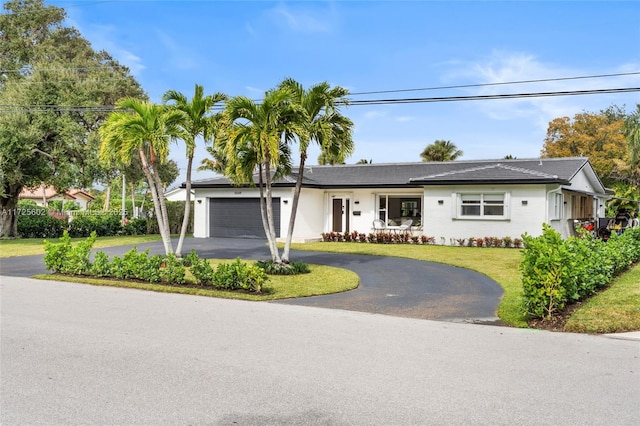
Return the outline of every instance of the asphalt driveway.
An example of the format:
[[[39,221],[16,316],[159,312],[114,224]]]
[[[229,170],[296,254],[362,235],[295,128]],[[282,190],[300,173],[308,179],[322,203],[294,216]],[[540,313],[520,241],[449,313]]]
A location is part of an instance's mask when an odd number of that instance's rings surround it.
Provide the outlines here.
[[[351,270],[360,276],[360,285],[357,289],[343,293],[277,301],[272,303],[312,306],[414,318],[456,322],[489,323],[500,323],[496,315],[496,310],[503,293],[501,288],[496,282],[481,274],[466,269],[428,262],[397,258],[298,251],[293,251],[291,258],[309,263],[335,266]],[[197,239],[191,238],[186,240],[183,252],[187,253],[193,249],[202,257],[221,258],[266,259],[270,255],[264,240],[253,239]],[[28,256],[0,260],[0,275],[26,277],[46,272],[42,256]],[[162,243],[156,242],[137,245],[140,251],[149,248],[152,253],[163,253]],[[129,250],[129,246],[99,249],[110,255],[121,254]]]

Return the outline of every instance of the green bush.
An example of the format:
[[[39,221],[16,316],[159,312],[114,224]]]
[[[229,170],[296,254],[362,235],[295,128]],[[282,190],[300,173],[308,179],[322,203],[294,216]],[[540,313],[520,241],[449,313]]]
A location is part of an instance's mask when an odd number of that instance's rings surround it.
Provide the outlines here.
[[[141,218],[135,218],[128,221],[122,228],[122,233],[125,235],[143,235],[147,234],[147,228],[148,226],[147,219]]]
[[[524,309],[527,314],[535,318],[548,317],[563,310],[566,305],[583,299],[591,295],[600,288],[608,286],[614,277],[627,269],[640,259],[640,228],[627,229],[622,235],[614,234],[606,241],[586,236],[579,238],[573,237],[563,240],[559,234],[545,223],[542,235],[535,238],[525,234],[523,238],[524,242],[524,259],[520,266],[524,296]]]
[[[96,239],[96,235],[94,231],[86,240],[78,242],[75,246],[72,246],[71,239],[68,232],[64,231],[63,236],[59,238],[59,243],[52,243],[46,240],[44,241],[45,249],[44,261],[46,269],[56,272],[75,275],[90,273],[91,269],[90,254],[91,249]]]
[[[121,217],[111,214],[96,214],[96,212],[85,213],[75,214],[69,225],[69,232],[72,237],[85,237],[94,232],[99,236],[113,236],[122,234]]]
[[[26,208],[18,207],[17,228],[18,234],[24,238],[57,238],[61,237],[68,224],[67,220],[53,217],[49,214],[48,210],[37,206]]]
[[[294,275],[310,273],[310,269],[308,265],[304,262],[292,262],[288,264],[278,263],[273,262],[273,260],[269,260],[261,261],[257,261],[256,265],[265,271],[268,275]]]
[[[163,260],[164,266],[161,270],[161,276],[163,281],[170,283],[181,284],[185,283],[186,279],[186,269],[181,260],[177,258],[173,253],[164,257]]]
[[[108,255],[101,251],[100,251],[95,254],[93,262],[91,266],[90,273],[93,275],[101,277],[107,277],[112,275],[111,270],[110,261]]]
[[[191,262],[190,271],[196,280],[199,285],[203,285],[207,286],[212,285],[214,281],[215,271],[207,259],[199,259]]]
[[[256,266],[250,266],[237,258],[234,262],[219,264],[216,270],[213,281],[213,286],[223,289],[232,290],[237,290],[241,289],[253,292],[260,292],[264,284],[268,281],[268,277],[264,270]]]

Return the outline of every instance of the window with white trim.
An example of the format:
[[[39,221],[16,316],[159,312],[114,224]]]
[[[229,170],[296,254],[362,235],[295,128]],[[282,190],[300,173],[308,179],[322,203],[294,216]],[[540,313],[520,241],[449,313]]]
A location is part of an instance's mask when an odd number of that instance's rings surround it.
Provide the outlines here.
[[[509,194],[501,192],[499,193],[460,193],[456,194],[456,218],[492,219],[508,219],[508,208]]]

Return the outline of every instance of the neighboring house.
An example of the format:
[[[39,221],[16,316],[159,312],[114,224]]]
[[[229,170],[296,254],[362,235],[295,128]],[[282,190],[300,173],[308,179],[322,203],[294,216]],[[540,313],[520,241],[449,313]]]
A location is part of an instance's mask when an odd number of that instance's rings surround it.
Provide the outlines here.
[[[551,158],[543,159],[488,160],[418,163],[306,166],[294,232],[294,241],[320,240],[322,233],[332,231],[369,233],[373,231],[373,220],[380,219],[389,224],[397,224],[410,218],[413,222],[412,233],[435,237],[437,243],[453,244],[456,239],[476,237],[520,238],[525,232],[534,236],[541,235],[542,223],[548,223],[565,237],[574,233],[573,221],[577,219],[596,219],[604,216],[605,201],[611,198],[611,191],[606,189],[586,158]],[[258,188],[234,186],[224,177],[193,182],[195,201],[194,237],[264,237],[259,207]],[[273,206],[278,237],[285,238],[289,219],[297,170],[273,185]]]
[[[43,192],[43,186],[33,188],[24,188],[19,195],[19,199],[27,199],[35,201],[37,205],[44,206],[48,203],[55,200],[72,201],[78,205],[80,210],[86,210],[89,202],[93,201],[96,198],[81,189],[71,189],[61,194],[57,192],[55,188],[51,187],[45,187]]]

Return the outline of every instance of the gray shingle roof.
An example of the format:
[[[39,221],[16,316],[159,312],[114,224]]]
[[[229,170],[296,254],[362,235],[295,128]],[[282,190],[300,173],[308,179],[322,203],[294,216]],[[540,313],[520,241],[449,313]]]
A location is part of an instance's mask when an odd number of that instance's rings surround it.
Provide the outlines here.
[[[418,187],[428,185],[503,183],[552,183],[567,184],[588,162],[587,158],[573,158],[476,160],[444,162],[344,165],[328,166],[306,166],[304,172],[303,187],[325,188]],[[226,178],[222,177],[193,182],[193,188],[211,188],[232,186]],[[295,169],[291,175],[274,183],[276,187],[294,187],[298,169]]]

